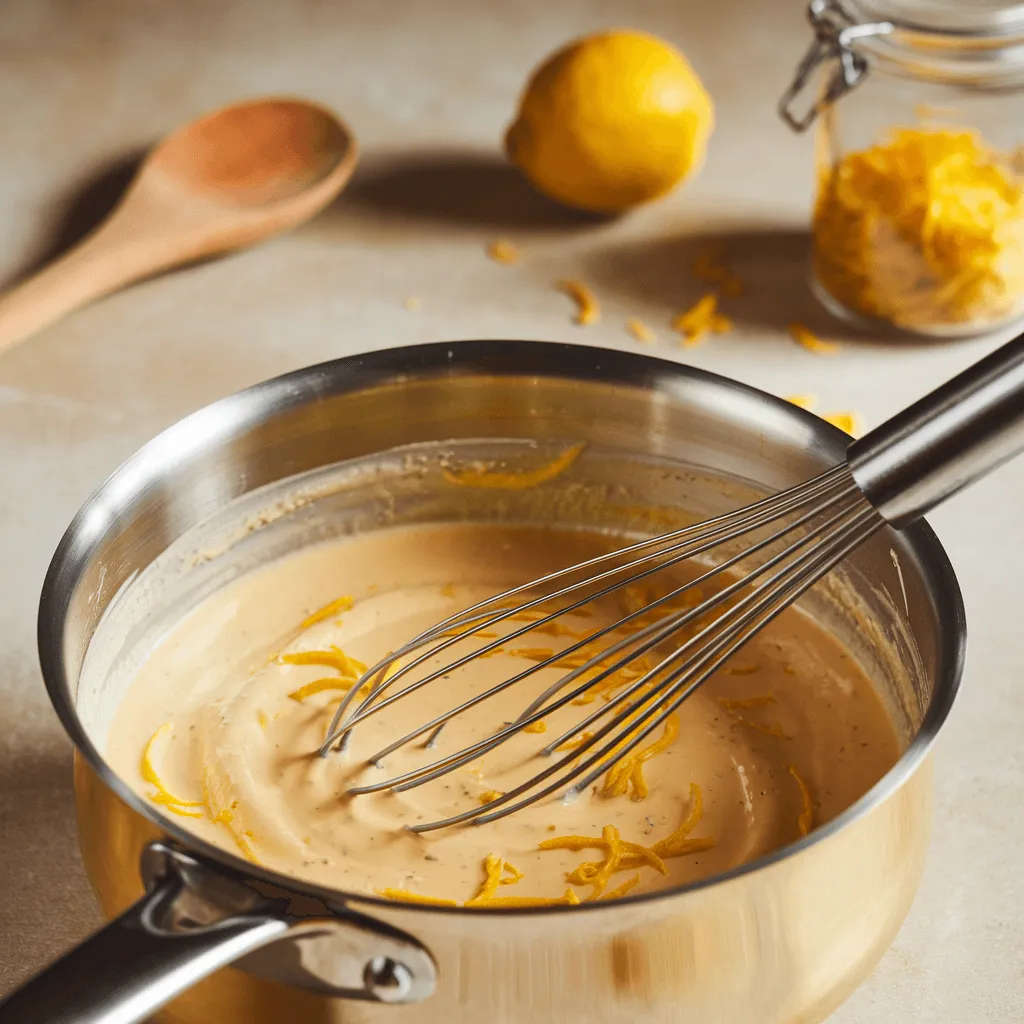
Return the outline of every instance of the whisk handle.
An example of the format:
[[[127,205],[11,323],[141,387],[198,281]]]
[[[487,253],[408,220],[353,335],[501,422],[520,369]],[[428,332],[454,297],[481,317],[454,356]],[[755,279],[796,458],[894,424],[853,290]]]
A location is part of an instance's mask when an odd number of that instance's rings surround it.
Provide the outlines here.
[[[1024,450],[1024,334],[1003,346],[849,446],[847,460],[854,478],[868,499],[889,522],[898,528],[910,523],[952,495]]]

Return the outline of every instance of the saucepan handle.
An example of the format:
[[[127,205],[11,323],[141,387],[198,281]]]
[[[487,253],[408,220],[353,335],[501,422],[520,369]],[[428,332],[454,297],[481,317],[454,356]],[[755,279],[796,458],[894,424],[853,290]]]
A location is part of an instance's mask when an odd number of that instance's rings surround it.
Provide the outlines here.
[[[293,976],[280,978],[330,995],[395,1003],[419,1001],[433,990],[436,969],[427,951],[408,935],[358,915],[338,917],[296,916],[289,912],[290,899],[266,898],[250,886],[221,874],[166,843],[151,844],[144,856],[144,872],[152,881],[145,897],[78,947],[40,973],[0,1005],[0,1024],[141,1024],[165,1004],[212,973],[269,944],[288,938],[307,944],[306,955],[281,957]]]
[[[189,932],[168,932],[162,924],[167,908],[179,895],[180,883],[169,877],[131,908],[85,942],[36,976],[0,1006],[0,1023],[7,1024],[132,1024],[147,1020],[156,1010],[219,968],[282,936],[288,929],[288,923],[270,916],[248,915],[232,918]]]

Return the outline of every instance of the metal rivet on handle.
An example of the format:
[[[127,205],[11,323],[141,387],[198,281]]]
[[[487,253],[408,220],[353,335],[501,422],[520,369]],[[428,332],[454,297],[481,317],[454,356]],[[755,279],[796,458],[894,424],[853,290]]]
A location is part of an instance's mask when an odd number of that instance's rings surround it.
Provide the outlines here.
[[[364,970],[364,983],[368,992],[381,1002],[391,1003],[404,1001],[411,989],[413,981],[412,973],[405,964],[382,956],[369,960]]]

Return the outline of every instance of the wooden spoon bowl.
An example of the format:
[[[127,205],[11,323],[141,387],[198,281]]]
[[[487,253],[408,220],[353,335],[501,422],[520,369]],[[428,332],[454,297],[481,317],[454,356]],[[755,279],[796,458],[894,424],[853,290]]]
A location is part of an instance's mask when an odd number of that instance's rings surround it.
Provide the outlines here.
[[[12,346],[79,307],[118,288],[167,269],[255,243],[304,222],[322,210],[350,179],[359,155],[354,135],[334,113],[316,104],[296,99],[268,98],[228,106],[178,129],[150,152],[116,209],[97,229],[67,254],[0,299],[0,350]]]

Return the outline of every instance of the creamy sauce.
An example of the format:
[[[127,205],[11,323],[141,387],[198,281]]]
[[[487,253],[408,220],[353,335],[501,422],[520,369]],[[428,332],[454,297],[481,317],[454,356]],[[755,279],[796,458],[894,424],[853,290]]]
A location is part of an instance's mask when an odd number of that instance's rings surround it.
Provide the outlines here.
[[[197,835],[274,869],[333,888],[366,892],[393,890],[464,903],[479,891],[488,854],[501,858],[523,877],[500,890],[501,896],[585,899],[597,890],[567,883],[567,874],[608,854],[599,842],[586,849],[538,849],[544,840],[573,835],[597,838],[611,825],[623,839],[650,848],[694,815],[695,783],[704,804],[689,853],[663,858],[663,872],[650,864],[612,874],[605,896],[639,875],[635,892],[675,885],[724,871],[786,844],[840,813],[875,783],[899,758],[897,735],[874,688],[840,643],[799,610],[789,609],[711,678],[678,712],[678,735],[642,764],[643,780],[626,779],[622,795],[610,795],[602,780],[568,804],[553,796],[497,822],[415,834],[403,827],[465,811],[554,763],[536,751],[603,705],[603,696],[551,713],[544,733],[522,733],[469,766],[408,792],[348,796],[348,787],[400,774],[493,733],[568,669],[548,666],[449,724],[431,750],[419,739],[373,766],[367,758],[406,731],[610,622],[648,594],[633,591],[559,620],[560,629],[501,640],[524,622],[511,620],[490,629],[492,635],[448,649],[446,659],[500,639],[494,654],[425,687],[354,729],[347,752],[316,756],[341,690],[345,660],[308,653],[338,650],[369,665],[426,627],[495,592],[608,549],[612,540],[551,528],[467,524],[395,528],[306,549],[237,580],[196,608],[153,650],[118,710],[106,753],[117,771]],[[664,735],[660,727],[641,745],[647,747]]]

